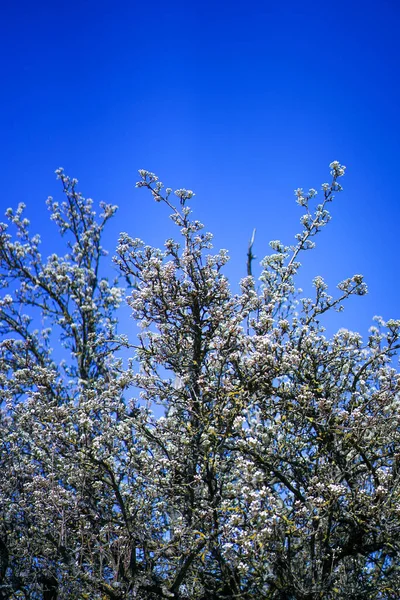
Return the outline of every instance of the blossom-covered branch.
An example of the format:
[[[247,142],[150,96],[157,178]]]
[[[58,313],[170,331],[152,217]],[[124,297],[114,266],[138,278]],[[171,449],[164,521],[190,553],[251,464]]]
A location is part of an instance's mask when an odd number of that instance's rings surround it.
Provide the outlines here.
[[[301,297],[295,283],[302,253],[315,247],[314,239],[330,221],[329,204],[342,189],[339,182],[346,168],[336,161],[330,164],[331,182],[322,185],[321,203],[315,189],[294,191],[302,212],[300,230],[293,245],[271,241],[272,252],[263,259],[258,283],[252,273],[254,235],[249,246],[247,276],[240,282],[240,293],[233,293],[223,270],[229,258],[225,249],[212,254],[212,238],[187,204],[195,197],[191,190],[165,188],[155,174],[141,169],[137,187],[148,189],[154,200],[167,208],[177,231],[160,249],[122,232],[113,262],[130,284],[128,292],[102,275],[105,254],[100,239],[117,207],[103,204],[97,217],[92,202],[77,191],[77,182],[58,170],[65,201],[48,200],[50,215],[66,245],[64,254],[41,257],[39,236],[30,234],[24,206],[6,212],[6,222],[0,225],[0,370],[2,439],[0,449],[0,599],[27,598],[49,600],[77,598],[125,600],[213,600],[397,598],[400,581],[398,558],[400,550],[400,376],[393,363],[400,347],[400,321],[377,318],[367,337],[342,328],[329,340],[323,326],[326,313],[343,310],[347,298],[368,292],[359,273],[338,283],[338,292],[330,294],[321,275],[314,278],[314,297]],[[117,331],[118,307],[125,296],[134,320],[126,336]],[[128,366],[119,352],[122,348],[131,353]],[[137,333],[137,344],[127,343]]]

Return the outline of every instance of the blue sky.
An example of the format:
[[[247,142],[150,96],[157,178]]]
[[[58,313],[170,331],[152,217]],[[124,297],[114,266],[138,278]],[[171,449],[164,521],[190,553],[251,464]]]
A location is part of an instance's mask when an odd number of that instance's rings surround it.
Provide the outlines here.
[[[172,233],[167,210],[134,186],[139,167],[156,172],[168,186],[193,188],[195,214],[215,235],[215,246],[229,249],[233,260],[226,271],[235,282],[245,274],[246,245],[254,226],[258,228],[255,251],[259,259],[268,252],[269,239],[293,242],[301,212],[292,193],[296,187],[317,187],[328,179],[328,164],[335,159],[348,166],[344,189],[332,206],[333,220],[317,241],[317,249],[306,254],[300,283],[305,289],[315,274],[324,276],[333,290],[338,281],[355,273],[364,273],[370,292],[367,297],[351,300],[345,312],[330,321],[329,329],[344,326],[366,333],[374,314],[400,319],[399,303],[398,232],[400,212],[398,194],[400,150],[398,29],[400,10],[396,1],[350,2],[189,2],[117,2],[85,0],[60,3],[22,1],[2,3],[0,130],[1,211],[24,200],[34,230],[42,234],[45,255],[58,248],[53,225],[49,224],[44,201],[48,195],[61,196],[53,171],[61,165],[70,176],[78,177],[83,194],[121,206],[107,236],[106,245],[112,252],[121,229],[158,246]]]

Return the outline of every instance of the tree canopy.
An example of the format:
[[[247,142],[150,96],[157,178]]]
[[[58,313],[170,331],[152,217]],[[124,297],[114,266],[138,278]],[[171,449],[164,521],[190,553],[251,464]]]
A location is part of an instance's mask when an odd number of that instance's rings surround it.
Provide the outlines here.
[[[107,255],[101,244],[102,234],[117,207],[103,204],[97,217],[92,202],[77,191],[77,181],[57,170],[64,194],[63,201],[48,200],[49,213],[65,243],[65,254],[41,257],[39,235],[31,235],[23,204],[6,212],[6,222],[0,224],[0,427],[0,599],[40,599],[253,600],[398,599],[400,536],[400,376],[393,363],[400,345],[400,321],[377,318],[367,337],[342,328],[329,340],[322,325],[325,312],[342,309],[347,297],[367,293],[361,274],[341,282],[333,296],[321,276],[314,278],[314,297],[300,297],[296,285],[300,254],[314,247],[314,237],[330,222],[329,208],[346,168],[333,161],[330,183],[323,184],[320,203],[315,189],[294,192],[302,211],[301,229],[292,245],[271,241],[272,252],[262,260],[259,280],[252,275],[252,239],[248,256],[248,274],[240,282],[240,291],[234,294],[224,273],[227,251],[212,253],[212,237],[187,207],[194,194],[190,190],[165,188],[154,174],[141,169],[138,186],[149,190],[156,202],[167,206],[178,233],[158,249],[122,232],[114,260],[121,278],[112,284],[103,274]],[[118,307],[126,300],[134,320],[125,333],[120,331]]]

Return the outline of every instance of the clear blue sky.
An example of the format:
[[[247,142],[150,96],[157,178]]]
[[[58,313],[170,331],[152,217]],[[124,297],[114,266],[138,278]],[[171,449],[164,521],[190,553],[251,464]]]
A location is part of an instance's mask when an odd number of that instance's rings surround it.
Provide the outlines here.
[[[293,188],[318,186],[328,179],[328,163],[337,159],[349,168],[343,183],[345,191],[332,206],[334,219],[320,237],[315,251],[306,254],[301,285],[322,274],[332,287],[343,278],[362,272],[369,286],[369,296],[351,301],[346,312],[334,321],[334,326],[344,325],[366,333],[374,314],[400,319],[399,301],[400,283],[398,261],[399,206],[398,189],[400,154],[399,4],[394,0],[332,2],[158,2],[112,1],[26,2],[2,2],[0,130],[1,211],[24,200],[34,230],[42,233],[45,254],[57,248],[53,226],[48,223],[44,201],[49,194],[56,196],[59,189],[53,173],[59,165],[79,180],[83,194],[121,206],[106,242],[112,252],[121,229],[159,246],[172,233],[166,210],[134,186],[138,167],[156,172],[167,185],[194,189],[196,215],[215,235],[215,245],[230,249],[232,260],[227,273],[236,280],[245,274],[245,251],[253,226],[257,227],[256,253],[260,260],[267,251],[270,238],[292,243],[301,211],[294,201]]]

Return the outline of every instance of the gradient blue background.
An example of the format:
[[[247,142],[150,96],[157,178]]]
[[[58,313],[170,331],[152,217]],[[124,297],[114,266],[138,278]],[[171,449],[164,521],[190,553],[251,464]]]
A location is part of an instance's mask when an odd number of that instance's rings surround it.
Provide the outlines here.
[[[42,233],[44,255],[60,248],[53,224],[49,223],[44,201],[48,195],[61,197],[53,172],[59,165],[79,181],[84,195],[120,205],[120,210],[107,233],[106,245],[112,252],[121,229],[159,246],[173,231],[166,207],[158,205],[142,190],[134,190],[138,167],[156,172],[168,186],[193,188],[195,214],[215,235],[215,246],[229,249],[232,259],[226,271],[235,282],[245,275],[245,255],[252,228],[257,226],[256,257],[266,255],[270,238],[292,244],[301,212],[294,199],[294,187],[317,187],[329,178],[328,163],[337,159],[349,168],[342,182],[345,190],[332,205],[333,220],[317,240],[317,249],[304,255],[304,267],[299,283],[306,291],[313,276],[324,275],[333,290],[338,281],[355,273],[364,273],[370,292],[367,297],[351,299],[345,312],[328,320],[329,331],[343,325],[366,333],[374,314],[400,319],[399,299],[398,236],[400,211],[398,193],[400,151],[399,88],[399,4],[395,1],[277,2],[117,2],[85,0],[65,2],[2,2],[1,15],[0,173],[1,181],[0,212],[24,200],[33,230]]]

